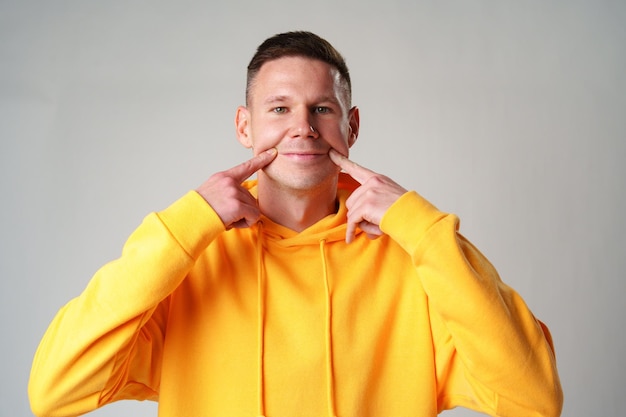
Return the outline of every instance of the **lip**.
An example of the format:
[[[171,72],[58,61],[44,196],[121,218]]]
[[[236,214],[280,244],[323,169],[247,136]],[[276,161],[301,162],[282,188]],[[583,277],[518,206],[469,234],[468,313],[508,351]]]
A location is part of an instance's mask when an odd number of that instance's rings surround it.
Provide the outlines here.
[[[310,151],[289,151],[281,154],[283,156],[291,159],[307,161],[316,159],[322,157],[328,157],[328,152]]]

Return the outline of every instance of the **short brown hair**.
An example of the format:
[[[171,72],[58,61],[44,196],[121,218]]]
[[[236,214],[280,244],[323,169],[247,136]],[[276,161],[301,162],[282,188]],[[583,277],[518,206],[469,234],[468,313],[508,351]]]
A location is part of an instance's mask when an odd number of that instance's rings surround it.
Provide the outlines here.
[[[305,31],[295,31],[275,35],[264,41],[257,49],[247,68],[246,103],[248,103],[250,98],[250,91],[256,76],[261,68],[266,62],[284,57],[293,56],[299,56],[319,60],[328,64],[337,69],[343,82],[348,106],[350,106],[351,100],[351,82],[348,68],[343,57],[329,42],[315,34]]]

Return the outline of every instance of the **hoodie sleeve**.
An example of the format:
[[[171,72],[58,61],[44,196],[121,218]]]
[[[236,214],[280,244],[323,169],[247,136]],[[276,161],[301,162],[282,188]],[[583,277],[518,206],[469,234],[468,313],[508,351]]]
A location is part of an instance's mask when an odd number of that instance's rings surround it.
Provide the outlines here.
[[[59,311],[46,332],[34,357],[29,384],[29,394],[32,410],[36,416],[73,416],[86,413],[106,403],[126,398],[143,399],[157,399],[160,379],[160,360],[168,311],[168,297],[189,272],[198,256],[216,236],[225,229],[217,215],[197,192],[190,192],[165,210],[148,215],[127,241],[120,258],[105,265],[97,272],[81,295],[71,301]]]
[[[415,192],[407,192],[391,207],[381,221],[381,229],[389,235],[409,253],[429,299],[435,322],[441,322],[446,334],[436,336],[435,342],[440,410],[460,405],[493,415],[507,417],[527,416],[555,417],[560,415],[563,400],[550,333],[545,325],[536,319],[518,294],[502,282],[495,269],[483,255],[458,232],[459,222],[456,216],[442,213]]]

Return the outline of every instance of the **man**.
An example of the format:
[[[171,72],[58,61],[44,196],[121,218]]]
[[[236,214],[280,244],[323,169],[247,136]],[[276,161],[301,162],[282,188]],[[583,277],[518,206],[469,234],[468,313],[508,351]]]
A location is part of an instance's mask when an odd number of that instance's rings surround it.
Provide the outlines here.
[[[254,152],[253,158],[227,171],[216,174],[162,212],[150,214],[127,241],[121,258],[102,267],[82,294],[59,311],[41,343],[34,360],[29,387],[32,409],[37,416],[74,416],[120,399],[158,399],[160,416],[430,416],[459,405],[495,416],[559,416],[563,400],[549,330],[531,314],[521,298],[501,281],[492,266],[458,231],[458,218],[439,211],[419,195],[349,160],[347,156],[359,133],[359,108],[352,107],[350,77],[342,57],[324,40],[306,31],[278,35],[263,42],[248,67],[247,105],[236,110],[236,130],[239,141]],[[257,180],[245,180],[257,172]]]

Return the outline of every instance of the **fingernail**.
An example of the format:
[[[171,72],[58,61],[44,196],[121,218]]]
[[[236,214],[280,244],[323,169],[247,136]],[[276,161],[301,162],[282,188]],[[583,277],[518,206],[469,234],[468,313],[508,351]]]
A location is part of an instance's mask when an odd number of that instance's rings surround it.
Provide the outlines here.
[[[277,149],[275,148],[271,148],[266,151],[266,152],[271,155],[273,155],[277,153]]]

